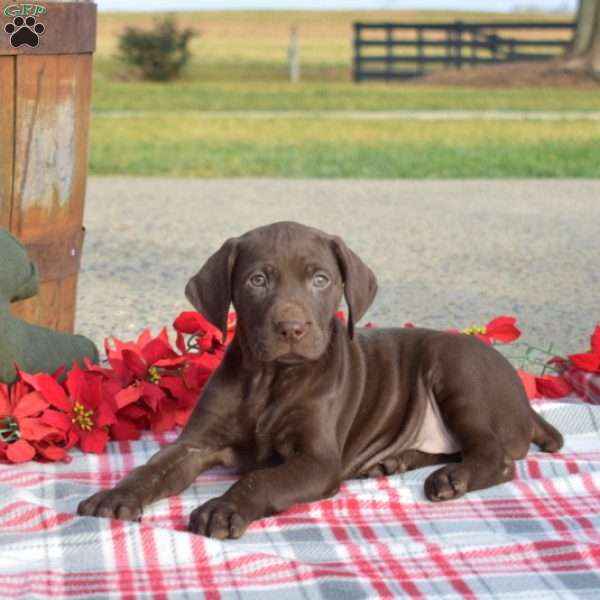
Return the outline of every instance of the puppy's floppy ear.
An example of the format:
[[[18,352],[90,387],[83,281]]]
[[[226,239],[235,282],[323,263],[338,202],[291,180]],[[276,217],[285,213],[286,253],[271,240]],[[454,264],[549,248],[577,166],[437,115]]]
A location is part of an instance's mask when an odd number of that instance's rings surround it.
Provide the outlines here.
[[[344,294],[348,307],[348,332],[351,340],[354,335],[354,326],[363,316],[371,304],[377,292],[377,283],[375,275],[367,265],[352,251],[346,245],[341,238],[334,236],[332,240],[333,248],[344,282]]]
[[[200,271],[190,279],[185,289],[186,297],[198,312],[222,331],[224,339],[227,333],[227,323],[229,308],[232,299],[231,286],[231,280],[237,256],[237,238],[231,238],[225,242],[221,248],[209,258]]]

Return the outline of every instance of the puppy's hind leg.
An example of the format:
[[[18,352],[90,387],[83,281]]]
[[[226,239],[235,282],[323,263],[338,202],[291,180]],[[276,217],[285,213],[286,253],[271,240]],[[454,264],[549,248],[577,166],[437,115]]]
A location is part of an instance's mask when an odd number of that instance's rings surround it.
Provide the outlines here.
[[[463,380],[459,386],[443,390],[436,398],[444,421],[449,431],[454,435],[462,455],[461,462],[447,465],[429,475],[425,482],[425,494],[431,501],[443,501],[463,496],[466,492],[489,487],[512,480],[514,472],[514,461],[501,442],[492,420],[490,413],[486,413],[482,394],[486,393],[476,384],[470,384]]]

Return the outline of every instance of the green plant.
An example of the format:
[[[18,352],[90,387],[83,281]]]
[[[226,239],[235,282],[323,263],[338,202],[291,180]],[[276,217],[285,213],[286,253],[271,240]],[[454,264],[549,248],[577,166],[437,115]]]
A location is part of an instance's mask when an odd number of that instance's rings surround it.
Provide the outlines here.
[[[138,69],[143,79],[158,81],[165,81],[177,78],[191,56],[188,45],[191,39],[195,34],[191,29],[179,29],[173,18],[169,17],[161,20],[157,20],[152,30],[145,30],[134,27],[127,27],[119,38],[119,58],[126,63]]]

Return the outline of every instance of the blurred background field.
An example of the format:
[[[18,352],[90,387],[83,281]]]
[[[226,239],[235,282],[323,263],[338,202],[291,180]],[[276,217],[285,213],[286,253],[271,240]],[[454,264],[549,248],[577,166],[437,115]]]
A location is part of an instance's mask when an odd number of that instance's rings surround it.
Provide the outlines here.
[[[100,13],[95,71],[91,171],[96,174],[163,175],[210,177],[249,176],[306,177],[425,178],[448,177],[600,177],[600,162],[592,158],[600,154],[600,120],[544,120],[536,112],[600,111],[600,87],[472,87],[427,85],[422,82],[384,84],[374,83],[354,84],[351,79],[353,21],[447,22],[452,21],[565,20],[565,15],[514,13],[505,14],[420,11],[319,12],[315,11],[228,11],[218,12],[176,13],[177,23],[198,33],[192,42],[193,59],[180,80],[167,83],[138,82],[116,56],[119,35],[127,26],[152,27],[156,14]],[[498,119],[445,120],[443,111],[527,111],[532,118]],[[299,27],[301,67],[301,82],[288,82],[287,52],[290,26]],[[436,120],[416,120],[409,114],[381,114],[377,120],[367,118],[380,111],[423,111],[440,111]],[[354,111],[369,111],[363,118]]]

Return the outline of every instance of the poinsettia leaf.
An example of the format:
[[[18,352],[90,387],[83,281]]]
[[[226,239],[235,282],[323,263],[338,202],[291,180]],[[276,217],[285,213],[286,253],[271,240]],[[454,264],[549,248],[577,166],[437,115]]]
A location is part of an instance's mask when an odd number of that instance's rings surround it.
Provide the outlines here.
[[[117,405],[116,398],[117,394],[125,388],[119,381],[113,379],[103,380],[102,389],[103,401],[107,403],[112,409],[114,413],[119,409]]]
[[[49,375],[45,373],[40,373],[36,375],[29,376],[29,380],[25,380],[25,374],[23,374],[24,380],[31,384],[34,389],[38,391],[43,395],[47,402],[55,407],[67,412],[71,409],[72,404],[69,400],[65,391],[61,385]]]
[[[559,366],[568,367],[568,361],[566,358],[559,356],[553,356],[553,357],[547,360],[545,364]]]
[[[161,405],[161,410],[153,413],[150,418],[150,429],[155,433],[159,433],[171,430],[176,426],[176,405],[173,400],[167,399]]]
[[[165,397],[163,390],[156,384],[151,383],[146,381],[142,383],[144,391],[142,398],[142,401],[149,407],[152,412],[158,411],[159,404]]]
[[[17,381],[13,383],[10,387],[10,393],[11,405],[15,406],[20,398],[29,393],[35,389],[31,384],[26,382],[24,378],[33,379],[33,376],[26,373],[21,370],[16,366],[18,377]]]
[[[486,329],[490,329],[501,328],[507,326],[514,326],[516,323],[516,318],[509,316],[498,316],[489,321],[490,322],[486,325]]]
[[[108,361],[112,370],[112,376],[119,379],[119,380],[123,386],[129,385],[134,378],[132,374],[127,367],[123,359],[119,358],[109,358]],[[111,375],[109,372],[109,378]]]
[[[526,394],[528,399],[530,400],[536,397],[537,395],[536,377],[532,374],[526,371],[517,368],[517,374],[518,374],[525,389]]]
[[[213,335],[206,334],[199,338],[198,337],[199,346],[201,353],[213,351],[211,350],[220,343],[220,339]]]
[[[103,402],[104,403],[100,403],[94,413],[94,422],[97,427],[103,427],[114,424],[116,422],[116,418],[114,412],[108,404]]]
[[[170,343],[168,331],[166,327],[163,327],[160,331],[157,337],[157,338],[163,340],[170,348],[171,344]]]
[[[118,409],[120,409],[130,404],[139,400],[143,393],[143,386],[139,384],[133,384],[122,390],[115,395],[115,402]]]
[[[70,417],[66,414],[62,412],[50,409],[48,409],[40,416],[40,420],[50,426],[63,432],[68,431],[72,426],[72,422]]]
[[[519,338],[521,334],[520,330],[515,326],[516,318],[507,316],[501,316],[493,319],[485,326],[486,334],[495,340],[505,343],[508,343]]]
[[[569,355],[568,358],[572,366],[581,370],[594,373],[600,372],[600,355],[593,352],[582,353]]]
[[[80,448],[83,452],[90,453],[100,454],[104,452],[109,439],[109,435],[104,429],[95,428],[88,432],[82,432],[80,435],[80,439],[79,444]]]
[[[193,411],[193,406],[188,408],[181,408],[176,411],[176,421],[177,425],[182,426],[182,427],[186,425]]]
[[[179,351],[184,355],[187,351],[184,335],[180,332],[177,332],[176,341],[176,346]]]
[[[141,406],[138,404],[131,404],[118,411],[117,416],[118,420],[125,417],[133,421],[140,421],[144,420],[148,417],[149,413],[149,409],[145,406]]]
[[[600,325],[597,325],[590,339],[590,342],[592,351],[599,355],[600,355]]]
[[[4,384],[0,384],[0,417],[7,416],[12,414],[12,406],[10,400],[9,391],[8,386]]]
[[[61,447],[53,446],[41,447],[41,446],[37,448],[38,454],[42,456],[46,460],[54,462],[60,461],[65,462],[70,462],[71,458],[68,454],[65,448]]]
[[[221,363],[221,359],[217,356],[211,353],[204,353],[204,354],[196,356],[190,359],[195,363],[201,368],[207,369],[211,372],[215,370]]]
[[[152,340],[152,336],[150,330],[146,327],[141,333],[138,338],[137,343],[137,347],[141,350]]]
[[[105,377],[106,378],[110,377],[113,373],[112,369],[103,367],[100,366],[91,362],[87,356],[84,359],[85,372],[96,373]]]
[[[40,413],[48,408],[49,404],[40,392],[34,391],[20,398],[16,406],[13,411],[13,416],[18,419],[24,417],[29,417]]]
[[[190,361],[184,368],[182,374],[182,378],[185,385],[189,390],[193,390],[197,395],[208,379],[212,371],[209,369],[204,368]]]
[[[126,366],[133,375],[139,379],[143,379],[146,375],[147,371],[147,367],[143,360],[136,352],[129,350],[123,350],[122,354],[123,360]]]
[[[101,378],[92,374],[88,374],[85,379],[83,390],[83,395],[81,398],[81,402],[89,409],[95,411],[104,403],[103,390],[103,382]]]
[[[56,431],[53,427],[45,423],[39,418],[24,417],[19,420],[19,428],[21,433],[21,437],[29,441],[39,441],[44,439]]]
[[[27,462],[33,459],[36,453],[35,448],[27,441],[23,439],[20,439],[15,442],[8,444],[6,451],[6,456],[9,461],[16,464]]]
[[[66,387],[73,402],[79,402],[81,399],[82,388],[84,384],[84,373],[76,362],[67,376],[65,383]]]
[[[205,332],[208,323],[197,311],[184,311],[177,317],[173,323],[173,327],[177,332],[185,334],[196,334],[200,332]]]
[[[51,372],[51,377],[57,381],[59,381],[64,374],[66,370],[66,365],[62,365],[57,368],[52,374]]]
[[[541,397],[552,398],[561,398],[569,395],[574,392],[572,386],[560,376],[546,375],[542,376],[536,377],[536,384],[538,392]]]
[[[178,405],[190,406],[190,405],[194,404],[197,397],[195,393],[191,392],[185,385],[183,381],[180,377],[161,377],[160,387],[164,389],[168,390],[173,399],[176,400]]]
[[[146,345],[142,351],[142,355],[147,365],[153,365],[159,361],[165,359],[172,359],[178,356],[177,355],[168,343],[163,340],[165,339],[155,338]]]
[[[134,422],[127,419],[119,419],[116,423],[111,426],[110,431],[112,439],[120,441],[136,440],[140,438],[141,432]]]
[[[496,341],[504,343],[509,343],[516,340],[520,337],[521,333],[516,327],[512,326],[505,326],[507,327],[497,328],[492,331],[494,332],[489,332],[489,336],[493,338]]]
[[[65,446],[68,449],[73,447],[77,444],[79,440],[79,436],[77,432],[73,429],[70,429],[67,433],[67,438]]]
[[[187,360],[189,360],[187,356],[175,356],[177,357],[162,359],[153,364],[158,368],[170,369],[174,369],[186,363]]]

